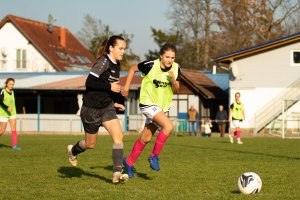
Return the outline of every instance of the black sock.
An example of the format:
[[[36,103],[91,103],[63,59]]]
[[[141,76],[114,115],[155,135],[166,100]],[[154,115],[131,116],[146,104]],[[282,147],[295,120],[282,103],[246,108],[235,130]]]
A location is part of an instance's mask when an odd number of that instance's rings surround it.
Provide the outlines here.
[[[86,149],[86,147],[82,144],[84,140],[80,140],[82,141],[78,141],[73,147],[72,150],[72,154],[75,156],[85,151]]]
[[[113,144],[112,154],[113,166],[113,172],[120,172],[122,171],[122,167],[123,151],[123,144]]]

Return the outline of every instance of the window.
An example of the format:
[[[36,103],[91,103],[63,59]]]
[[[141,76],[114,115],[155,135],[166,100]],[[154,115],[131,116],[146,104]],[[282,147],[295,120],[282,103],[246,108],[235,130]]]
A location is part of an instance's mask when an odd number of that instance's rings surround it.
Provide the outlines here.
[[[22,69],[26,68],[26,50],[24,49],[17,49],[16,56],[16,68],[18,69]]]
[[[292,50],[291,53],[291,65],[294,66],[300,66],[300,50]]]

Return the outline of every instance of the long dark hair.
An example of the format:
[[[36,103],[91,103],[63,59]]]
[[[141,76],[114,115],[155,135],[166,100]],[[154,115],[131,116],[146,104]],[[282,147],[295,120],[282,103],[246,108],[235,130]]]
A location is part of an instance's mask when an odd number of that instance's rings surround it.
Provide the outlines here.
[[[113,35],[115,36],[110,36],[112,37],[107,38],[103,41],[98,49],[97,54],[97,58],[98,58],[106,54],[109,54],[110,53],[109,48],[110,46],[114,47],[116,45],[117,41],[117,40],[121,40],[125,41],[126,40],[122,37],[118,35]]]
[[[6,88],[8,83],[11,81],[15,82],[15,79],[13,78],[7,78],[5,82],[5,88]]]

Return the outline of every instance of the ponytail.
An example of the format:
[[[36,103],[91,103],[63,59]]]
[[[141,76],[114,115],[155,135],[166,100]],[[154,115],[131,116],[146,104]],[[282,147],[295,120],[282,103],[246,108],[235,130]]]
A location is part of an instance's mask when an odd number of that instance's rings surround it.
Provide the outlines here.
[[[108,38],[107,38],[103,41],[98,49],[97,54],[97,59],[102,56],[110,53],[109,47],[111,46],[114,47],[116,45],[117,41],[117,40],[121,40],[125,41],[126,40],[122,37],[117,35],[115,35]]]

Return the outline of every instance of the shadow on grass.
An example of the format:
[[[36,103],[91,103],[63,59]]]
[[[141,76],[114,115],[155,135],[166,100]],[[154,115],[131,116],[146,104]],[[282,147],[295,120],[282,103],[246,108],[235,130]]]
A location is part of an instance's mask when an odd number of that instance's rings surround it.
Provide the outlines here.
[[[202,149],[207,150],[224,151],[237,153],[248,154],[263,156],[278,158],[294,160],[300,160],[300,157],[295,157],[279,155],[268,154],[266,153],[261,153],[255,152],[245,151],[233,149],[227,149],[217,148],[205,147],[194,145],[188,145],[176,144],[176,146],[180,146],[190,148]],[[171,146],[174,144],[166,144]],[[233,145],[229,143],[227,143],[230,145]]]
[[[234,194],[240,194],[242,193],[238,190],[232,190],[231,193]]]
[[[111,179],[109,179],[105,177],[101,176],[97,174],[90,173],[85,171],[80,168],[76,167],[60,167],[58,170],[58,172],[62,175],[59,177],[64,178],[71,178],[75,177],[79,178],[83,176],[94,177],[92,178],[97,178],[104,181],[108,183],[111,183]]]
[[[3,144],[0,144],[0,148],[11,148],[11,146]]]
[[[152,178],[150,178],[147,174],[139,172],[136,171],[136,168],[134,168],[134,172],[136,176],[146,180],[152,180]],[[106,170],[111,171],[113,170],[113,166],[111,165],[109,166],[104,166],[106,167],[100,166],[94,166],[90,167],[91,169],[102,168]]]

